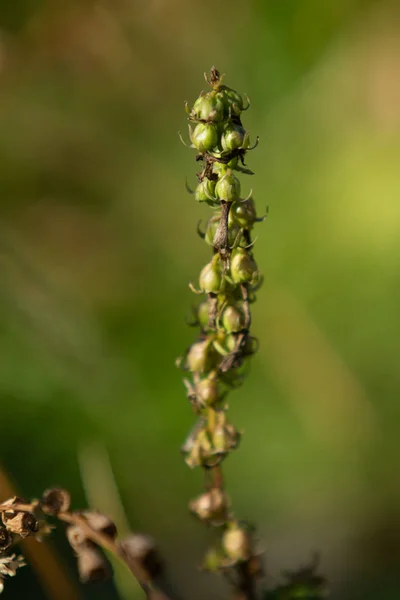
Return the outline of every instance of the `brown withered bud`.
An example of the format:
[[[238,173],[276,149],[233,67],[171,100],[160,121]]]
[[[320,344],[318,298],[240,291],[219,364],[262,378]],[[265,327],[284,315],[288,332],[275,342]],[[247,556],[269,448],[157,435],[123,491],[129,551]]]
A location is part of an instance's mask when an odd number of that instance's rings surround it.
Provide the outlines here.
[[[70,508],[71,498],[69,492],[62,488],[58,488],[56,487],[45,490],[39,503],[40,508],[42,512],[48,515],[55,516],[61,512],[66,512]]]
[[[103,581],[109,578],[112,574],[110,565],[103,554],[96,548],[88,546],[77,554],[77,566],[80,580],[84,583]]]
[[[154,540],[151,536],[143,534],[131,534],[118,542],[119,551],[123,554],[129,565],[129,560],[139,562],[149,575],[152,578],[158,577],[163,572],[163,563],[158,551]]]
[[[71,525],[66,528],[66,536],[69,543],[73,550],[78,554],[88,548],[94,546],[93,542],[87,538],[86,534],[79,526],[75,525]]]
[[[4,525],[10,533],[14,533],[22,537],[26,537],[38,531],[38,525],[37,520],[33,514],[29,512],[16,511],[11,509],[12,506],[18,504],[25,504],[24,500],[16,496],[2,503],[10,506],[10,510],[5,511],[0,514]]]
[[[2,552],[7,549],[11,546],[13,542],[13,538],[11,533],[4,527],[0,526],[0,552]]]
[[[116,526],[112,520],[108,517],[100,512],[94,511],[85,511],[81,513],[87,521],[90,527],[94,530],[102,533],[114,539],[117,534],[117,530]]]
[[[214,488],[199,496],[189,503],[190,511],[203,521],[208,521],[215,525],[221,524],[226,520],[229,507],[229,498],[225,492],[218,488]]]

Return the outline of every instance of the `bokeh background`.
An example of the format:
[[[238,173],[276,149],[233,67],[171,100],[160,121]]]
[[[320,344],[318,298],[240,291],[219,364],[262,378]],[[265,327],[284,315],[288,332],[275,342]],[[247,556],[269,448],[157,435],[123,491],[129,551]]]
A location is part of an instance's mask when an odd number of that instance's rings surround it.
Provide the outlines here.
[[[228,598],[230,592],[217,577],[199,574],[196,567],[212,535],[188,515],[185,505],[201,488],[201,473],[186,468],[178,450],[194,420],[174,360],[194,337],[184,320],[194,299],[186,284],[194,279],[210,253],[195,233],[196,223],[210,212],[185,193],[185,178],[195,183],[194,153],[181,146],[176,131],[187,132],[183,101],[192,102],[206,85],[202,74],[215,63],[233,87],[250,95],[253,107],[244,116],[244,125],[262,140],[247,162],[257,175],[242,182],[254,188],[259,214],[269,205],[269,217],[258,229],[256,256],[266,279],[254,309],[253,330],[262,343],[246,385],[231,395],[232,419],[245,433],[240,450],[226,462],[227,481],[238,515],[257,524],[266,549],[269,583],[277,583],[282,569],[303,566],[317,549],[321,554],[321,569],[331,581],[334,600],[398,599],[400,594],[399,361],[400,317],[400,12],[398,2],[350,0],[267,0],[249,1],[117,0],[81,1],[20,0],[0,3],[0,312],[1,492],[4,499],[13,490],[26,497],[38,496],[47,485],[60,484],[71,490],[76,508],[89,504],[113,512],[122,528],[149,532],[158,540],[174,582],[190,600]],[[83,587],[77,582],[74,561],[61,532],[51,537],[57,565],[43,546],[27,549],[34,564],[6,583],[4,599],[141,599],[140,590],[118,569],[116,583]]]

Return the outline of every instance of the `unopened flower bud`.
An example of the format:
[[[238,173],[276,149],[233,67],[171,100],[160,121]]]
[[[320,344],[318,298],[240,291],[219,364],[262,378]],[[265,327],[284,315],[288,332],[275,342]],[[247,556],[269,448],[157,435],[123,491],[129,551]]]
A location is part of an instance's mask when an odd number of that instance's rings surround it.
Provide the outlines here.
[[[216,145],[218,141],[218,136],[217,131],[214,125],[210,123],[198,123],[195,128],[191,135],[191,139],[193,146],[199,150],[199,152],[204,153],[213,150]]]
[[[246,250],[242,248],[238,248],[232,251],[231,258],[230,271],[231,277],[234,283],[244,283],[252,281],[257,277],[257,266],[254,260]]]
[[[222,120],[224,115],[224,104],[220,96],[216,92],[212,91],[199,97],[194,104],[191,113],[191,118],[206,121],[210,121],[217,122]]]
[[[232,561],[237,562],[248,560],[251,555],[252,539],[250,534],[245,527],[238,524],[231,524],[224,533],[222,539],[222,543],[223,549],[226,554]]]
[[[114,539],[117,534],[117,529],[115,523],[107,516],[99,512],[95,511],[84,511],[82,514],[85,518],[91,528],[94,530],[104,534]]]
[[[211,522],[215,525],[221,523],[223,523],[226,517],[229,506],[229,500],[225,492],[218,488],[214,488],[201,495],[192,501],[189,506],[191,512],[193,512],[196,516],[202,520]]]
[[[191,345],[186,357],[186,366],[190,372],[204,373],[210,370],[213,366],[216,357],[216,353],[212,347],[209,340],[202,340]]]
[[[77,554],[77,566],[80,580],[84,583],[103,581],[107,580],[112,574],[110,565],[103,554],[95,547],[87,547]]]
[[[200,288],[203,292],[208,293],[219,293],[221,287],[222,279],[221,267],[220,267],[218,254],[201,270],[199,281]]]
[[[219,199],[227,202],[231,202],[236,201],[240,199],[241,187],[239,179],[233,174],[231,170],[227,170],[227,172],[220,178],[216,184],[215,191],[216,195]]]
[[[118,546],[122,551],[127,561],[138,561],[150,576],[152,578],[159,576],[163,570],[163,562],[157,548],[155,541],[151,536],[144,534],[130,534],[122,540],[118,542]]]
[[[221,144],[224,151],[232,151],[241,148],[247,148],[249,144],[249,136],[245,129],[240,125],[231,122],[226,125],[223,131],[221,138]]]
[[[67,490],[60,488],[51,488],[46,490],[45,490],[40,501],[40,508],[43,513],[50,515],[56,515],[60,512],[65,512],[69,510],[71,498],[69,493]]]
[[[249,200],[235,202],[232,204],[230,214],[229,216],[232,221],[237,223],[241,227],[245,229],[250,229],[254,224],[256,217],[256,212],[254,203],[253,199],[247,199]]]
[[[223,312],[222,319],[222,324],[227,334],[238,332],[244,328],[244,315],[242,311],[237,307],[232,305],[226,307]]]

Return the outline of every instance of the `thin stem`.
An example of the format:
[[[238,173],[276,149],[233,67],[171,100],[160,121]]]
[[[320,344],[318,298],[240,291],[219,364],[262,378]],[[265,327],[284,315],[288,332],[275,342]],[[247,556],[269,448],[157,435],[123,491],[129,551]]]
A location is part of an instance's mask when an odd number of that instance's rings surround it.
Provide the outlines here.
[[[99,531],[92,528],[85,518],[77,512],[59,512],[55,517],[64,522],[79,527],[91,541],[119,558],[129,569],[138,582],[144,592],[149,599],[161,594],[164,600],[174,600],[173,596],[165,592],[160,586],[155,584],[150,575],[142,565],[139,560],[127,554],[124,550],[122,546],[117,543],[109,536]],[[7,504],[0,504],[0,512],[25,512],[34,514],[39,507],[39,503],[35,501],[30,504],[23,503]],[[178,599],[175,595],[175,600]]]

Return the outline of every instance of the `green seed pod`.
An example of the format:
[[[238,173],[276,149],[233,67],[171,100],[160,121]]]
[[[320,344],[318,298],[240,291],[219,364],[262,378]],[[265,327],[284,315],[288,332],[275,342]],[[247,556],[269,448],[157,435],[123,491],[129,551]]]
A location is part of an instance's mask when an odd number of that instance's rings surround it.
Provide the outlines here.
[[[215,404],[221,400],[222,396],[219,384],[215,379],[208,378],[200,381],[196,386],[196,396],[200,403],[207,406],[211,406]],[[215,352],[214,357],[215,359]]]
[[[241,148],[246,149],[249,145],[249,136],[245,129],[240,125],[232,123],[228,123],[225,127],[221,137],[221,144],[224,151],[232,151]]]
[[[224,556],[221,551],[213,548],[211,548],[206,552],[202,566],[202,568],[212,573],[216,573],[222,569],[225,566],[224,561]]]
[[[215,192],[218,198],[227,202],[232,202],[240,199],[241,188],[239,179],[234,175],[230,169],[218,180],[215,188]]]
[[[212,150],[217,144],[218,140],[218,136],[217,131],[214,125],[210,123],[198,123],[192,133],[191,131],[191,139],[193,146],[199,150],[199,152],[204,153]]]
[[[249,356],[257,352],[259,345],[257,339],[249,335],[248,335],[241,350],[244,356]],[[226,349],[230,352],[234,351],[236,346],[236,337],[234,334],[226,335],[225,344]]]
[[[195,102],[190,114],[191,118],[203,121],[207,121],[218,122],[222,120],[224,116],[224,104],[220,96],[216,92],[212,91],[199,97]]]
[[[241,227],[245,229],[250,229],[253,227],[256,217],[256,211],[253,199],[249,199],[249,200],[234,202],[231,207],[229,217],[232,222],[236,222]]]
[[[250,533],[243,527],[238,524],[232,524],[224,533],[222,539],[222,546],[224,551],[229,558],[236,563],[250,559],[252,542]]]
[[[207,331],[208,329],[209,315],[209,306],[207,301],[202,301],[197,308],[197,320],[200,326],[203,331]]]
[[[213,258],[202,270],[200,274],[199,282],[200,288],[203,292],[208,293],[218,293],[220,290],[222,282],[222,277],[221,268],[219,262],[219,257],[217,253]]]
[[[216,182],[205,177],[197,186],[195,192],[195,200],[199,202],[207,202],[215,200],[215,190]]]
[[[242,311],[238,307],[230,305],[232,306],[227,306],[223,312],[222,319],[222,324],[227,334],[238,332],[244,328],[244,316]]]
[[[203,341],[195,342],[190,348],[186,357],[186,367],[190,372],[204,373],[212,369],[216,354],[208,340]]]
[[[225,117],[235,116],[239,116],[243,109],[243,99],[241,95],[236,91],[224,85],[220,92],[222,101],[224,105]]]
[[[235,284],[249,282],[255,280],[258,272],[256,263],[246,250],[242,248],[233,249],[231,256],[230,272],[232,280]]]
[[[214,237],[220,223],[220,219],[210,219],[207,225],[205,236],[205,240],[208,245],[213,246]],[[238,224],[233,221],[228,227],[228,244],[231,248],[233,246],[240,231],[240,228]]]

